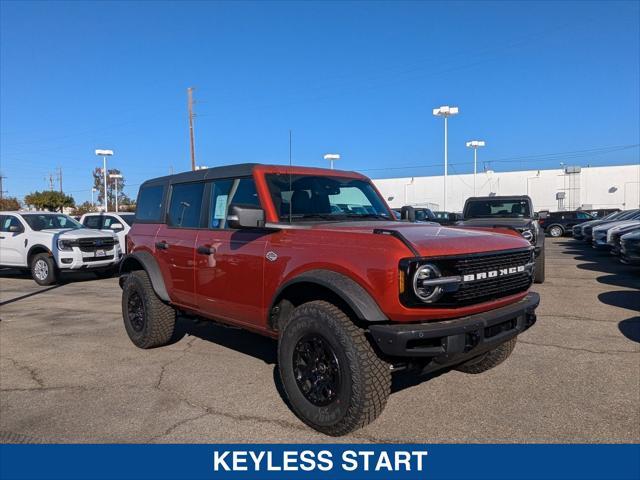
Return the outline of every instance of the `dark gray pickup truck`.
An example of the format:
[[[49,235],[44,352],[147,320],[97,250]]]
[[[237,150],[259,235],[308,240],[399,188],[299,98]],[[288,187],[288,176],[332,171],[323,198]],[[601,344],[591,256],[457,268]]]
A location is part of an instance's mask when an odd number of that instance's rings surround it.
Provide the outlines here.
[[[466,200],[463,212],[463,220],[456,223],[468,227],[497,228],[508,228],[516,230],[535,247],[535,274],[534,279],[535,283],[543,283],[545,278],[545,257],[544,242],[545,238],[544,231],[539,224],[529,196],[493,196],[489,197],[472,197]]]

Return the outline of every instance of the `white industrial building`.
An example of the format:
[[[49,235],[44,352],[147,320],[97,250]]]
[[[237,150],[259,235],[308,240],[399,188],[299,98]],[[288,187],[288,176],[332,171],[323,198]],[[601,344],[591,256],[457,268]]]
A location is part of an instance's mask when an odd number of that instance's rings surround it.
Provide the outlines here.
[[[640,208],[640,165],[631,165],[596,167],[566,167],[562,169],[535,170],[504,172],[485,171],[477,173],[475,183],[475,196],[504,195],[520,195],[527,194],[531,197],[536,210],[560,210],[608,208],[618,208],[623,209]],[[444,176],[440,176],[375,179],[374,183],[393,208],[405,205],[424,206],[437,210],[443,209],[443,198]],[[474,174],[469,174],[447,176],[447,190],[446,211],[461,212],[465,201],[474,194]]]

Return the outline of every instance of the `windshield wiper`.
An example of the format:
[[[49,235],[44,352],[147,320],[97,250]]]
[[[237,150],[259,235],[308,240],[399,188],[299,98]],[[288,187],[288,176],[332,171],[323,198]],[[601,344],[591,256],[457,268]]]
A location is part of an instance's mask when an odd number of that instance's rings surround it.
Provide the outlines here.
[[[338,215],[332,214],[308,213],[303,214],[291,214],[291,218],[297,220],[301,219],[314,218],[326,219],[331,220],[335,220]],[[290,218],[289,215],[282,215],[280,220],[286,220]]]
[[[346,216],[350,218],[374,218],[379,219],[390,220],[389,216],[388,215],[378,214],[369,213],[363,214],[354,214],[350,213],[348,214],[343,214]]]

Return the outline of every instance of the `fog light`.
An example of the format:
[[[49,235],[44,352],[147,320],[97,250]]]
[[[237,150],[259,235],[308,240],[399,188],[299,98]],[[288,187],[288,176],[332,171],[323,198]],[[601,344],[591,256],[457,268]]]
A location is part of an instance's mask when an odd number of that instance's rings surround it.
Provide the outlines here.
[[[61,261],[63,264],[68,264],[72,263],[73,259],[71,258],[62,258]]]

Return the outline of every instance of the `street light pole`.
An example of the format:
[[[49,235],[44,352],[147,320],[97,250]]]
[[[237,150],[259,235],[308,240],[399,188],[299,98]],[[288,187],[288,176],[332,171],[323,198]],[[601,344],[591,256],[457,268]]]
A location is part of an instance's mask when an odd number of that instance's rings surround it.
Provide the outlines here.
[[[115,186],[115,212],[118,213],[118,179],[122,179],[122,175],[120,174],[110,174],[109,177],[114,180]]]
[[[466,146],[469,148],[473,148],[474,152],[474,165],[473,188],[473,195],[476,196],[476,186],[477,164],[477,149],[485,146],[485,141],[474,140],[466,142]]]
[[[459,107],[441,106],[441,107],[433,109],[433,115],[435,116],[444,117],[444,176],[443,199],[443,211],[446,211],[447,189],[448,161],[448,117],[459,114]]]
[[[326,160],[328,160],[330,163],[330,169],[333,170],[334,168],[334,162],[335,160],[339,160],[341,158],[339,154],[325,154],[323,158]]]
[[[107,156],[113,156],[113,150],[95,149],[95,155],[103,157],[103,169],[104,191],[104,210],[105,214],[108,210],[107,189]]]
[[[94,193],[96,190],[96,188],[94,187],[92,187],[91,192],[92,198],[91,202],[92,206],[94,206],[95,208]]]

